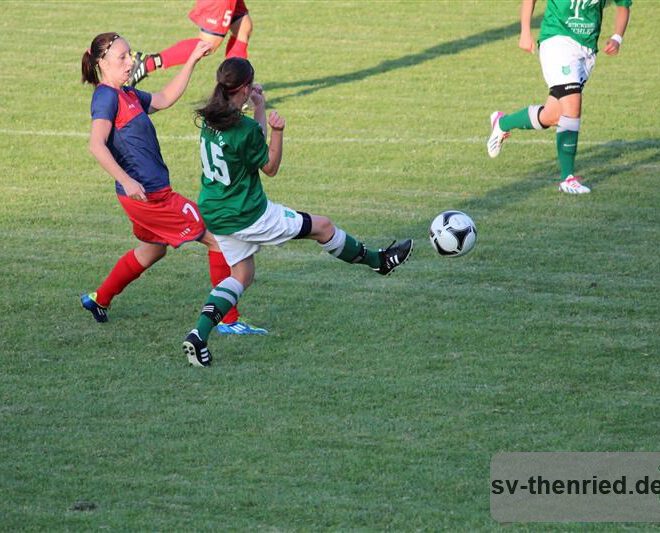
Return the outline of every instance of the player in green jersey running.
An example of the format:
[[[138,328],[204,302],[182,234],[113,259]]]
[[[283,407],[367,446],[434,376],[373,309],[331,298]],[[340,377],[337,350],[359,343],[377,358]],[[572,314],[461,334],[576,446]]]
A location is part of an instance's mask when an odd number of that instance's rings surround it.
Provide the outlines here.
[[[243,292],[253,282],[255,267],[254,256],[262,245],[280,245],[290,240],[303,238],[316,240],[325,251],[345,262],[365,264],[380,274],[387,275],[409,258],[413,247],[412,238],[396,242],[385,249],[372,250],[333,224],[329,218],[297,211],[270,201],[263,191],[259,170],[271,177],[277,174],[281,161],[285,120],[274,110],[266,119],[264,94],[260,86],[253,84],[254,70],[247,59],[229,58],[221,64],[217,73],[217,84],[207,104],[196,112],[201,127],[200,148],[202,170],[199,208],[208,230],[214,235],[231,269],[231,276],[218,284],[210,293],[195,327],[184,340],[183,351],[193,366],[210,366],[212,358],[207,346],[209,334],[226,312],[234,306]],[[250,99],[254,107],[254,120],[243,115],[241,110]],[[266,144],[267,126],[271,129],[270,145]]]
[[[560,191],[571,194],[587,194],[591,190],[580,182],[580,178],[574,175],[574,170],[580,124],[583,88],[595,65],[598,39],[600,35],[603,11],[607,0],[548,0],[539,37],[539,54],[544,78],[549,88],[549,95],[544,105],[531,105],[511,114],[496,111],[491,114],[491,134],[487,142],[487,149],[490,157],[498,157],[503,142],[513,129],[531,129],[540,130],[556,126],[556,141],[558,158],[561,174]],[[629,19],[632,0],[614,0],[617,8],[613,35],[607,40],[603,50],[608,56],[618,54]],[[523,0],[521,10],[521,29],[519,47],[532,54],[535,50],[535,44],[531,32],[531,22],[536,0]]]

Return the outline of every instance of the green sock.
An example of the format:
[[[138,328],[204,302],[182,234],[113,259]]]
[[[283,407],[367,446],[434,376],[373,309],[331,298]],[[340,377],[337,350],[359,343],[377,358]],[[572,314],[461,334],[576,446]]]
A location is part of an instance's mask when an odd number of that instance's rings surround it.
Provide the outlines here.
[[[575,159],[577,148],[578,137],[579,131],[564,130],[566,131],[557,131],[556,137],[558,158],[561,172],[561,179],[563,180],[574,173]]]
[[[502,116],[499,120],[499,126],[504,132],[509,131],[512,129],[535,129],[530,118],[530,114],[529,107],[525,107],[515,112]]]
[[[357,240],[347,233],[344,247],[338,257],[340,259],[346,262],[365,264],[373,268],[380,268],[380,256],[378,251],[370,250],[361,242]]]
[[[202,340],[207,341],[213,328],[219,323],[224,315],[234,306],[235,306],[243,291],[243,285],[234,278],[230,277],[224,280],[212,290],[206,302],[198,319],[196,327]]]
[[[337,258],[349,263],[357,263],[369,265],[372,268],[380,268],[380,255],[378,250],[369,250],[364,244],[345,232],[339,228],[335,228],[335,233],[329,241],[321,245],[326,251]]]

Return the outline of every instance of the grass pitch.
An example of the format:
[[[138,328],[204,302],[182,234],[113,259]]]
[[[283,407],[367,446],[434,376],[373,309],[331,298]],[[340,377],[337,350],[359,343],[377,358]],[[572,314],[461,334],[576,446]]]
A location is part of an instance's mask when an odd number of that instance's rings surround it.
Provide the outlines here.
[[[216,365],[208,370],[187,368],[179,346],[209,291],[205,248],[194,243],[172,252],[113,302],[108,325],[99,325],[79,309],[78,294],[95,288],[121,254],[136,244],[110,181],[86,150],[91,90],[79,84],[80,56],[97,32],[118,31],[138,50],[155,51],[196,33],[186,14],[192,2],[5,1],[0,26],[0,174],[2,245],[0,249],[0,396],[0,528],[8,530],[146,530],[497,529],[489,514],[489,463],[498,451],[656,451],[660,432],[658,405],[658,229],[660,134],[653,102],[660,86],[655,36],[660,17],[654,2],[637,0],[620,57],[601,56],[587,88],[577,167],[594,193],[580,198],[559,194],[552,132],[515,132],[496,161],[487,157],[488,116],[493,109],[511,111],[546,98],[537,58],[517,50],[518,2],[380,1],[250,1],[255,28],[249,54],[270,101],[288,121],[281,174],[263,182],[271,199],[328,217],[373,247],[410,235],[417,240],[414,258],[389,279],[338,262],[307,241],[259,253],[256,280],[239,305],[247,318],[272,330],[268,338],[211,338]],[[196,199],[200,171],[192,108],[210,93],[220,53],[199,64],[188,92],[174,108],[153,117],[176,190]],[[455,260],[438,258],[427,241],[427,226],[438,211],[462,208],[476,220],[480,239],[472,254]],[[152,74],[140,88],[157,91],[174,72]],[[604,34],[612,27],[612,8],[607,9]]]

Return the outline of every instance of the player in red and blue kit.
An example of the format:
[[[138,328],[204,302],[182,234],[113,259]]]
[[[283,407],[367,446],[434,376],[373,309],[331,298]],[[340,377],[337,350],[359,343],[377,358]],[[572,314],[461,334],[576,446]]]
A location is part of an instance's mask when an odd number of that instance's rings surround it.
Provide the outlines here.
[[[250,36],[253,28],[252,21],[244,0],[196,0],[195,5],[188,15],[189,19],[200,29],[198,37],[182,40],[156,54],[135,53],[135,61],[128,84],[134,86],[156,69],[165,68],[184,64],[200,39],[210,43],[212,53],[222,44],[227,34],[231,32],[226,45],[225,58],[237,57],[244,58],[248,57],[247,49]]]
[[[108,321],[107,310],[113,298],[152,265],[166,255],[168,245],[177,247],[186,242],[196,240],[208,246],[211,283],[215,286],[229,275],[230,270],[214,238],[206,229],[195,203],[172,190],[167,166],[163,160],[155,129],[148,114],[172,106],[181,96],[186,88],[196,64],[210,49],[209,43],[199,42],[180,72],[164,89],[152,94],[123,86],[128,80],[133,64],[130,48],[127,42],[116,33],[105,33],[97,36],[82,57],[82,81],[95,85],[91,106],[92,122],[89,148],[102,167],[115,179],[118,199],[133,225],[133,233],[142,243],[121,257],[108,276],[95,292],[81,296],[81,303],[99,323]],[[238,321],[238,313],[234,308],[234,315],[224,321],[219,333],[266,334],[266,330],[255,328]]]

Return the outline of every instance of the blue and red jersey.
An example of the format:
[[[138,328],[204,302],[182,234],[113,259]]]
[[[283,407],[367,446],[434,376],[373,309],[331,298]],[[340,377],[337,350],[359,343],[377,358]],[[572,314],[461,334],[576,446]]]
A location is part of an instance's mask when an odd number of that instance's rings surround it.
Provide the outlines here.
[[[119,90],[100,83],[95,89],[91,104],[91,119],[105,119],[112,122],[112,128],[106,144],[120,167],[131,177],[143,185],[147,193],[159,191],[170,186],[169,171],[163,160],[154,126],[147,114],[151,103],[151,94],[131,87],[123,87]],[[116,192],[120,195],[125,195],[123,187],[116,181]]]

